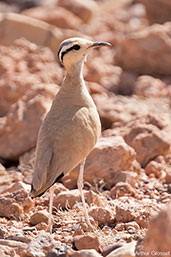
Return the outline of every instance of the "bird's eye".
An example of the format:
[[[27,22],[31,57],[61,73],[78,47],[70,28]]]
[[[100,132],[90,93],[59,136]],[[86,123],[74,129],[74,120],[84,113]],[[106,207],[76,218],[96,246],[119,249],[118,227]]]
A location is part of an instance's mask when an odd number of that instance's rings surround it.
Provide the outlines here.
[[[74,51],[75,50],[79,50],[80,48],[80,46],[76,44],[76,45],[73,46]]]

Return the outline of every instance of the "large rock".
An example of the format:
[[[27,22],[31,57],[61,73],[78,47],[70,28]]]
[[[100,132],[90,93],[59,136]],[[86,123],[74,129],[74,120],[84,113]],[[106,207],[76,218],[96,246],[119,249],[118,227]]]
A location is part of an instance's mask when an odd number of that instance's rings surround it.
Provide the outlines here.
[[[17,159],[20,155],[34,147],[35,147],[38,133],[44,115],[49,109],[51,105],[54,94],[54,88],[53,84],[51,89],[43,85],[38,85],[33,87],[29,90],[27,92],[17,103],[13,105],[8,113],[5,117],[0,118],[0,157],[6,159]]]
[[[112,124],[118,123],[122,123],[124,124],[129,121],[135,119],[142,113],[145,115],[147,115],[151,106],[143,101],[136,97],[130,97],[132,98],[125,97],[120,95],[116,97],[115,95],[110,93],[110,95],[108,94],[92,94],[93,99],[96,104],[101,120],[103,128],[103,129],[107,129],[112,127]]]
[[[58,5],[63,7],[67,9],[75,14],[85,22],[83,23],[88,23],[93,16],[97,10],[97,6],[98,7],[95,1],[91,0],[84,1],[76,0],[69,0],[71,1],[65,0],[59,0],[58,3]]]
[[[142,257],[146,257],[148,252],[148,256],[153,256],[158,253],[163,253],[164,256],[169,257],[171,249],[170,250],[171,234],[171,204],[164,209],[156,216],[151,220],[147,233],[145,237],[143,246],[140,252],[138,250],[136,256],[139,256],[140,253]]]
[[[100,138],[97,144],[93,150],[88,156],[85,164],[84,173],[84,180],[92,184],[98,183],[99,181],[103,180],[108,188],[115,184],[117,179],[115,175],[118,171],[131,170],[133,162],[135,159],[135,151],[124,142],[123,138],[118,136],[119,137],[112,137]],[[62,180],[67,187],[73,188],[76,186],[77,180],[79,173],[79,166],[76,168],[63,178]]]
[[[49,84],[49,82],[57,84],[61,84],[62,76],[63,72],[61,68],[56,62],[55,57],[51,50],[46,47],[40,47],[35,44],[30,42],[23,38],[15,40],[10,46],[0,46],[0,103],[0,116],[4,116],[9,110],[12,104],[14,103],[25,94],[25,92],[29,89],[34,85],[38,84],[43,83]],[[47,88],[51,86],[47,84]]]
[[[142,74],[152,74],[171,75],[171,44],[170,39],[171,21],[162,25],[157,24],[147,27],[142,30],[135,33],[130,34],[122,41],[118,47],[116,52],[115,59],[116,64],[127,70],[136,72]]]
[[[49,47],[53,52],[56,55],[59,44],[65,39],[67,38],[76,36],[85,37],[85,35],[81,34],[81,33],[74,30],[65,30],[61,29],[42,21],[19,14],[11,13],[6,13],[2,15],[1,14],[0,21],[0,44],[4,45],[8,45],[12,43],[16,39],[23,37],[30,41],[35,43],[35,44]],[[8,32],[11,31],[11,33]]]
[[[159,155],[166,155],[169,151],[170,147],[170,143],[168,142],[168,138],[166,133],[155,126],[153,125],[138,124],[140,125],[135,125],[125,134],[124,138],[128,145],[129,145],[133,148],[134,148],[137,154],[136,158],[139,163],[144,167],[148,162]]]
[[[161,97],[166,96],[167,93],[166,86],[160,79],[153,78],[152,76],[142,75],[144,76],[139,76],[137,80],[136,79],[135,90],[135,94],[138,95],[145,97]]]
[[[0,217],[13,218],[17,219],[18,220],[23,219],[26,212],[28,213],[31,209],[33,206],[33,202],[28,196],[28,191],[23,189],[19,190],[17,190],[11,193],[7,193],[1,194],[0,199]]]
[[[137,0],[141,3],[145,5],[147,17],[151,24],[152,23],[165,23],[163,22],[171,21],[171,15],[170,17],[171,9],[171,4],[170,0],[149,0]]]
[[[68,10],[64,8],[60,7],[39,7],[35,8],[29,9],[21,13],[24,15],[40,20],[44,21],[48,23],[57,27],[69,29],[78,29],[81,24],[82,24],[82,20],[78,17]]]

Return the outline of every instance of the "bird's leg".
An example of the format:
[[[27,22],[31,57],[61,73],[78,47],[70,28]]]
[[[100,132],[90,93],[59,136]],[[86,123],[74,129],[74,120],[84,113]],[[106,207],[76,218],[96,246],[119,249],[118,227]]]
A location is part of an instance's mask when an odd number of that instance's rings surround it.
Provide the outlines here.
[[[78,188],[80,192],[81,198],[83,205],[85,216],[87,224],[91,229],[93,229],[92,224],[91,226],[90,220],[89,218],[87,209],[84,196],[83,187],[83,176],[85,163],[86,159],[84,159],[82,163],[80,165],[80,170],[79,177],[77,183]]]
[[[53,205],[54,194],[55,186],[53,186],[50,188],[50,192],[49,207],[49,211],[48,224],[47,231],[50,233],[52,233],[53,219],[52,211]]]

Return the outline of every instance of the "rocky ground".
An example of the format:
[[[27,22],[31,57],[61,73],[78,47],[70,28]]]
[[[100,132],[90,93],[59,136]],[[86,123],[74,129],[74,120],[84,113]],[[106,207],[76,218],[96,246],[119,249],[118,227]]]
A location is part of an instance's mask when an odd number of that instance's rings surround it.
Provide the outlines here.
[[[75,257],[122,256],[171,256],[171,98],[171,14],[171,0],[111,0],[87,1],[71,0],[22,1],[16,0],[12,4],[8,1],[0,1],[0,164],[0,256],[42,257],[69,256]],[[34,154],[39,127],[61,85],[64,73],[57,60],[57,49],[62,40],[73,36],[77,36],[110,42],[112,47],[91,51],[84,68],[84,76],[90,93],[96,104],[102,122],[102,135],[94,149],[87,158],[84,175],[84,187],[87,206],[91,222],[94,228],[93,232],[86,226],[82,203],[77,186],[78,166],[55,185],[52,234],[46,233],[48,218],[49,191],[39,198],[30,199],[29,194],[34,162]]]

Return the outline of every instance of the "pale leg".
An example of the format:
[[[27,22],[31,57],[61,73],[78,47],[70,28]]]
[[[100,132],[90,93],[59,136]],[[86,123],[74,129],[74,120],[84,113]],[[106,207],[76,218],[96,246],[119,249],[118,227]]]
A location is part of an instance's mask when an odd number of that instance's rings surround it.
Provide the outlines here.
[[[49,206],[49,213],[48,224],[47,231],[51,233],[52,233],[53,219],[52,210],[53,206],[54,192],[55,187],[53,185],[50,189],[50,193]]]
[[[84,195],[83,188],[83,176],[85,163],[86,159],[84,159],[82,163],[80,165],[80,170],[79,177],[77,183],[78,188],[80,192],[81,198],[83,205],[85,215],[86,221],[88,225],[91,229],[93,228],[90,222],[87,209],[86,206]]]

